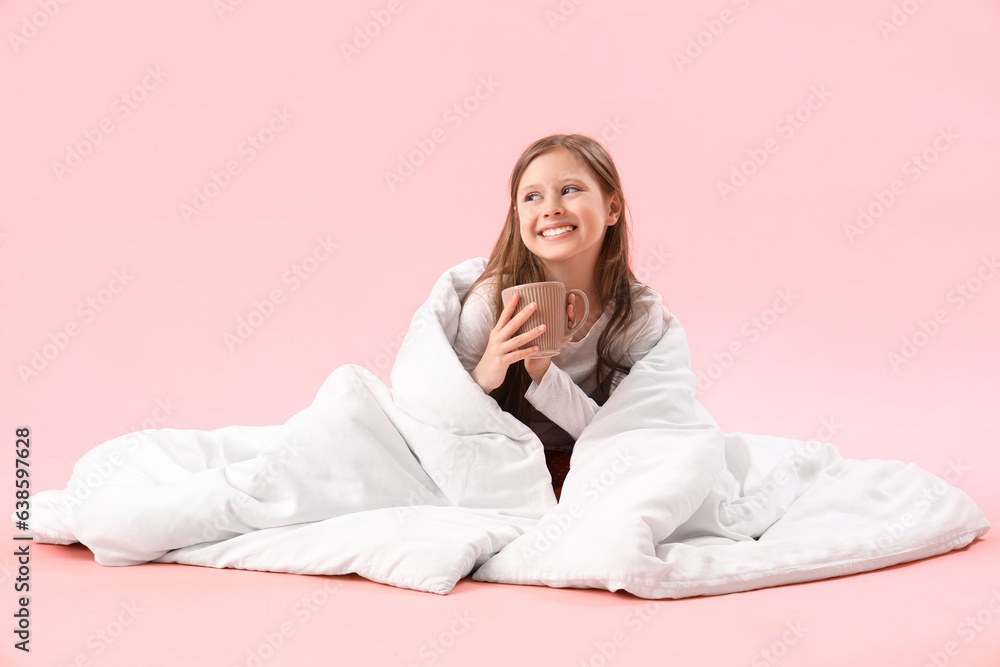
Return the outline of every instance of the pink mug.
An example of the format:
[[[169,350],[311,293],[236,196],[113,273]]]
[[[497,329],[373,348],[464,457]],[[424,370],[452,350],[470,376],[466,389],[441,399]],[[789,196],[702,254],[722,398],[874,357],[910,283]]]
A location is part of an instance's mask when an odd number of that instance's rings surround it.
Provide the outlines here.
[[[589,314],[589,302],[587,296],[582,290],[576,289],[567,290],[564,283],[557,281],[542,281],[514,286],[503,290],[501,294],[505,308],[516,291],[519,295],[517,313],[533,301],[537,304],[536,310],[518,330],[517,335],[527,332],[542,324],[546,327],[540,335],[526,344],[522,349],[536,345],[541,349],[527,358],[542,358],[558,355],[561,351],[565,338],[575,333],[584,325]],[[574,313],[578,323],[571,329],[568,325],[567,307],[569,294],[576,294],[577,298],[574,305]],[[579,316],[581,301],[583,306],[583,315]]]

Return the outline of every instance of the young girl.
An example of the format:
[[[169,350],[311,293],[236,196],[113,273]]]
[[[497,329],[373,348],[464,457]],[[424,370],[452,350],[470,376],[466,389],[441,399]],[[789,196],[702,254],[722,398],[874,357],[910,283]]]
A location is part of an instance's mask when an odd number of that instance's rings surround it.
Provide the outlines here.
[[[625,198],[616,167],[605,149],[593,138],[574,134],[548,136],[529,145],[515,165],[510,178],[511,201],[506,221],[483,273],[472,285],[464,298],[454,350],[481,389],[535,432],[543,444],[557,499],[569,467],[568,463],[575,441],[635,362],[642,358],[663,335],[662,297],[636,279],[631,269]],[[590,317],[555,357],[528,359],[539,348],[531,342],[541,334],[544,327],[514,335],[538,305],[531,303],[515,316],[519,295],[503,306],[500,292],[507,287],[538,281],[561,281],[568,289],[580,289],[588,296]],[[571,294],[567,310],[570,326],[574,326],[576,312],[584,312]]]

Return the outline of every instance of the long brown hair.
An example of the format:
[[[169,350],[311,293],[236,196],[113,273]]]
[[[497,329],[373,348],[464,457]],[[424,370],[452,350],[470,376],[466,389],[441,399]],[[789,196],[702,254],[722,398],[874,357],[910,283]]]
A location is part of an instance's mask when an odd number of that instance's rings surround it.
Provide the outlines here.
[[[618,172],[610,156],[601,144],[588,136],[577,134],[556,134],[538,140],[528,146],[517,161],[510,176],[510,205],[504,226],[493,248],[485,271],[471,286],[463,300],[483,281],[494,279],[490,302],[495,322],[503,308],[501,290],[515,285],[549,280],[535,255],[528,250],[521,239],[517,214],[517,192],[522,175],[531,161],[540,155],[561,148],[571,152],[587,166],[607,196],[618,195],[621,207],[616,223],[607,228],[595,268],[598,303],[614,305],[609,324],[601,334],[597,346],[597,376],[598,386],[594,400],[601,406],[609,397],[616,372],[627,374],[635,360],[614,358],[611,352],[613,346],[619,345],[633,318],[633,302],[647,287],[637,281],[632,269],[629,252],[630,238],[626,215],[627,206]],[[509,365],[503,384],[489,393],[503,409],[530,427],[530,404],[523,397],[532,380],[521,362]]]

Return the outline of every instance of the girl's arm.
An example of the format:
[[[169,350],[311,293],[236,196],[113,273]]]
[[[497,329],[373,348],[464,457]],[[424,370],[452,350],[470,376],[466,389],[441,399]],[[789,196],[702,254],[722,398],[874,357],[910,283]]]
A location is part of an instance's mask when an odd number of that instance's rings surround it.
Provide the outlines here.
[[[592,419],[600,406],[573,381],[571,376],[554,364],[550,364],[540,383],[533,382],[524,395],[533,406],[566,431],[575,439]],[[490,308],[483,294],[476,290],[464,302],[453,347],[464,369],[471,373],[479,363],[488,344],[490,332],[495,324]]]
[[[488,344],[490,332],[494,324],[488,305],[478,292],[469,295],[464,304],[460,315],[458,328],[453,346],[457,356],[465,370],[470,373],[475,369],[482,357]]]
[[[525,394],[525,398],[538,410],[568,433],[576,440],[595,416],[600,406],[577,385],[569,374],[551,362],[539,379],[534,379]],[[663,335],[662,296],[651,290],[640,297],[635,305],[637,317],[622,339],[630,359],[636,361],[644,357]],[[623,376],[619,373],[612,381],[611,392]]]
[[[539,384],[533,380],[524,397],[538,410],[570,435],[575,441],[580,435],[596,414],[600,406],[579,387],[568,373],[554,364],[550,364]]]
[[[554,423],[576,439],[595,416],[600,406],[577,385],[566,371],[550,363],[539,383],[534,380],[525,393],[525,399]],[[471,373],[477,366],[488,344],[490,333],[495,323],[485,296],[478,291],[469,295],[463,305],[454,346],[457,355],[466,371]],[[652,291],[637,304],[638,319],[622,338],[633,360],[638,361],[652,348],[662,335],[662,299]],[[620,381],[619,376],[612,385]]]

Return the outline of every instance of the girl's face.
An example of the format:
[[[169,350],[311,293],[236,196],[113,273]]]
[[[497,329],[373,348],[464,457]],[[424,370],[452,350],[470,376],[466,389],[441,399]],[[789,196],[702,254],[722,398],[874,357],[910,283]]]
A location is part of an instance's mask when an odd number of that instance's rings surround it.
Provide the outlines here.
[[[591,267],[596,264],[606,229],[617,221],[619,207],[617,195],[606,196],[587,166],[570,151],[560,148],[540,155],[532,160],[522,174],[516,195],[520,235],[526,247],[544,263],[570,260],[589,261]],[[557,231],[554,236],[542,235],[545,230]],[[572,229],[557,233],[567,227]]]

